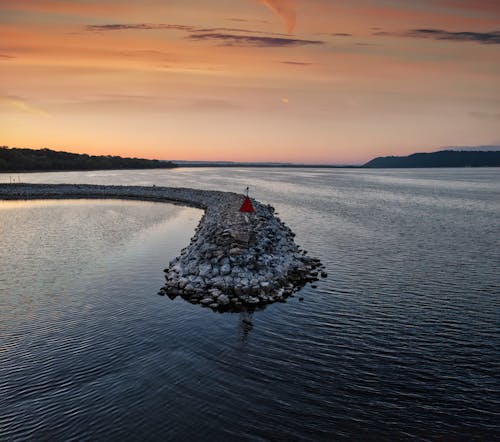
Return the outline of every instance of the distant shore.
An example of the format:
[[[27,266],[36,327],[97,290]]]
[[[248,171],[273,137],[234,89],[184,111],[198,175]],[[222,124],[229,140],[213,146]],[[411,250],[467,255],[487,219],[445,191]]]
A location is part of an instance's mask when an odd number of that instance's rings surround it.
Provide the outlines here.
[[[395,156],[377,157],[362,165],[336,164],[315,164],[260,162],[204,161],[166,160],[152,160],[136,158],[124,158],[117,156],[94,156],[42,149],[10,148],[3,145],[0,149],[0,173],[9,174],[55,172],[67,172],[113,170],[137,170],[191,168],[243,168],[328,169],[393,169],[482,167],[500,167],[500,151],[477,151],[443,150],[426,153],[417,153],[406,156]]]

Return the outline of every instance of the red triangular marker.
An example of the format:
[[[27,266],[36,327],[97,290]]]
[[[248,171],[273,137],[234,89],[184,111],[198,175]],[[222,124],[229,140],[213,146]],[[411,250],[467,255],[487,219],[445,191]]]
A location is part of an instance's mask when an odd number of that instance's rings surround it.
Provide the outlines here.
[[[254,209],[250,199],[247,195],[240,209],[241,212],[248,212],[253,213],[254,211]]]

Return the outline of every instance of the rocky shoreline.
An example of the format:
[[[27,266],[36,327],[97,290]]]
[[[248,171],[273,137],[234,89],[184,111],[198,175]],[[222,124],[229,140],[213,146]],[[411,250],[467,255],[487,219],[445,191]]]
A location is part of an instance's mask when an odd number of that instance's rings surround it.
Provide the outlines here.
[[[273,207],[252,200],[255,213],[243,213],[238,211],[245,197],[236,193],[180,188],[125,186],[73,185],[0,184],[0,199],[101,198],[130,199],[171,202],[202,208],[205,212],[190,243],[165,269],[166,283],[160,290],[159,295],[168,295],[171,299],[180,296],[190,302],[221,311],[235,311],[252,309],[276,302],[283,302],[307,283],[317,280],[319,275],[326,277],[319,259],[310,257],[295,244],[293,232],[275,215]]]

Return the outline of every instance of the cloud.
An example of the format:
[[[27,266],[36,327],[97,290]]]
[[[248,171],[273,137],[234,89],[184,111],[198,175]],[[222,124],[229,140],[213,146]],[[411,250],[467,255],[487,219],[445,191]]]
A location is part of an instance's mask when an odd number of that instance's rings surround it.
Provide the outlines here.
[[[482,112],[476,111],[472,111],[468,113],[470,114],[469,115],[475,118],[486,120],[500,121],[500,113]]]
[[[56,0],[0,0],[0,5],[1,9],[11,11],[19,11],[38,12],[60,14],[71,14],[85,16],[112,16],[118,13],[131,12],[137,10],[124,2],[113,2],[92,0],[92,1]]]
[[[424,38],[438,40],[442,40],[460,42],[473,42],[483,44],[500,44],[500,31],[484,32],[472,32],[466,31],[458,32],[454,32],[438,29],[414,29],[402,33],[380,32],[373,33],[374,35],[381,36],[398,36],[418,38]]]
[[[295,29],[296,25],[296,15],[295,0],[256,0],[263,4],[280,17],[284,22],[287,30],[289,34],[293,33]]]
[[[91,25],[86,26],[86,31],[99,32],[133,30],[161,30],[182,31],[192,33],[208,33],[227,32],[246,33],[281,36],[287,36],[285,34],[270,32],[259,31],[241,28],[218,27],[208,28],[204,28],[190,25],[168,24],[140,23],[133,23],[131,24],[113,24]]]
[[[244,23],[254,23],[265,24],[269,24],[269,21],[267,20],[257,20],[253,19],[237,18],[228,18],[227,21],[237,22]]]
[[[101,32],[131,30],[167,30],[188,32],[190,36],[186,37],[191,40],[202,41],[210,40],[219,42],[226,46],[281,47],[312,45],[324,44],[324,41],[293,38],[289,38],[286,34],[251,30],[242,28],[229,28],[225,27],[203,28],[190,25],[168,24],[134,23],[130,24],[115,24],[87,25],[85,30],[95,32]],[[239,35],[241,34],[259,34],[257,35]]]
[[[16,57],[11,55],[5,54],[0,54],[0,59],[10,60],[11,59],[15,59]]]
[[[310,66],[314,63],[307,62],[293,61],[280,61],[280,63],[285,64],[291,65],[304,66]]]
[[[416,29],[408,32],[407,35],[411,37],[424,38],[429,38],[439,40],[462,41],[478,42],[484,44],[500,44],[500,31],[486,32],[453,32],[437,29]]]
[[[86,28],[89,31],[94,31],[98,32],[103,31],[109,31],[132,30],[176,30],[183,31],[192,32],[196,31],[196,28],[192,26],[181,25],[167,24],[158,24],[138,23],[133,24],[114,24],[92,25],[87,25]]]
[[[193,33],[188,38],[192,40],[205,41],[209,40],[221,42],[224,46],[242,46],[265,47],[287,47],[324,44],[324,41],[286,38],[273,37],[240,35],[224,33]]]
[[[499,16],[500,11],[498,5],[498,0],[432,0],[432,2],[439,6],[444,7],[452,8],[460,10],[460,9],[464,10],[489,13],[492,13]]]
[[[30,104],[24,100],[18,97],[14,96],[0,96],[0,108],[5,107],[9,110],[15,110],[23,113],[28,114],[45,117],[51,116],[45,111],[35,106]]]

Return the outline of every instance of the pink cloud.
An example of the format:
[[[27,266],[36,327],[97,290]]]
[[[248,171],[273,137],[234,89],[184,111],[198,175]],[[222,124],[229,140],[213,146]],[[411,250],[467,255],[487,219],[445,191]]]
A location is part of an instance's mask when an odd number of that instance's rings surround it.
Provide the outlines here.
[[[296,25],[296,15],[295,0],[257,0],[266,6],[273,12],[279,16],[284,22],[287,29],[288,33],[293,33]]]

